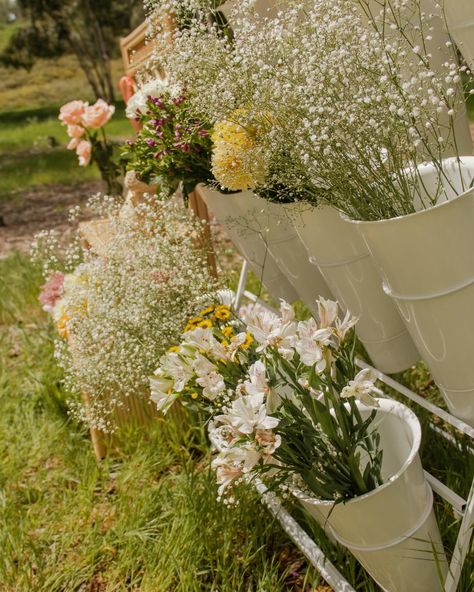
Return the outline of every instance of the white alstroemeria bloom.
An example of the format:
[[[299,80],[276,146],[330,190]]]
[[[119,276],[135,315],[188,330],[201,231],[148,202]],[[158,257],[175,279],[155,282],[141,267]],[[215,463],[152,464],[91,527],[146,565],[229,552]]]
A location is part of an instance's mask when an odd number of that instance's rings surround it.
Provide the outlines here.
[[[240,347],[246,342],[247,338],[247,332],[240,332],[232,338],[230,343],[227,349],[227,354],[232,362],[234,362]]]
[[[176,352],[169,352],[161,358],[161,369],[155,373],[159,376],[161,370],[164,375],[173,379],[174,383],[173,387],[176,392],[181,392],[192,377],[193,375],[193,370],[185,358],[181,356]]]
[[[296,324],[293,320],[288,310],[282,304],[283,318],[268,310],[262,311],[260,310],[256,313],[249,313],[247,316],[247,323],[249,331],[252,334],[259,345],[256,351],[262,351],[269,347],[276,347],[281,355],[287,359],[292,359],[294,352],[294,343],[296,332]]]
[[[265,365],[259,360],[250,366],[248,373],[249,379],[244,382],[245,391],[250,398],[251,396],[251,403],[256,407],[263,404],[271,390],[267,382]]]
[[[295,343],[295,348],[304,364],[308,366],[315,366],[317,372],[323,372],[327,366],[327,361],[324,355],[324,348],[331,344],[332,331],[328,328],[318,328],[316,321],[312,318],[298,323],[298,338]]]
[[[217,372],[213,371],[208,374],[203,375],[199,377],[196,381],[199,385],[203,387],[203,395],[209,399],[213,400],[222,393],[225,389],[225,383],[223,377]]]
[[[184,343],[215,358],[216,359],[226,359],[227,355],[226,351],[222,345],[215,338],[211,329],[207,328],[197,328],[193,330],[186,332],[184,336]]]
[[[343,342],[349,330],[357,324],[358,318],[356,317],[352,317],[349,311],[347,311],[345,316],[343,320],[337,318],[335,324],[335,333],[339,340]]]
[[[281,323],[286,324],[292,322],[295,318],[295,313],[293,307],[289,303],[282,299],[280,299],[280,311]]]
[[[254,404],[255,398],[250,396],[244,396],[233,401],[230,411],[226,415],[217,417],[216,420],[230,425],[236,428],[241,434],[250,434],[259,429],[273,429],[278,425],[279,420],[273,417],[267,415],[267,410],[265,404]]]
[[[254,449],[251,445],[246,445],[223,450],[211,463],[212,468],[216,470],[217,482],[219,486],[218,495],[222,496],[225,490],[234,480],[239,478],[246,474],[249,474],[255,465],[257,464],[261,457],[260,453]]]
[[[212,372],[217,372],[217,367],[204,356],[198,352],[195,357],[192,364],[193,369],[198,376],[204,376]]]
[[[320,323],[320,328],[327,328],[332,326],[338,317],[338,313],[339,307],[338,303],[334,301],[328,300],[321,296],[317,302],[318,308],[318,312]]]
[[[151,394],[151,398],[156,404],[158,410],[166,414],[169,409],[179,396],[173,389],[173,380],[162,376],[158,376],[155,378],[150,378]]]
[[[372,396],[372,393],[381,394],[381,390],[374,386],[377,379],[375,372],[370,368],[362,369],[355,377],[354,380],[350,381],[346,387],[345,386],[341,393],[341,398],[347,398],[354,397],[366,405],[372,407],[378,407],[379,405],[378,401]]]

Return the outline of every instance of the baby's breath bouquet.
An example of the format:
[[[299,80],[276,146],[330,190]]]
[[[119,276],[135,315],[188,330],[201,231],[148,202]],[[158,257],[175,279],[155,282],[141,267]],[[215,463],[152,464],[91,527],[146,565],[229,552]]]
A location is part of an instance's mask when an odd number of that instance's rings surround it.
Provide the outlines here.
[[[279,314],[257,307],[248,311],[241,320],[226,306],[209,307],[189,322],[179,345],[173,347],[163,356],[151,382],[152,397],[160,410],[167,412],[176,401],[208,412],[210,438],[219,451],[213,461],[219,485],[219,496],[232,500],[230,493],[233,485],[260,474],[271,487],[293,483],[320,499],[343,501],[375,489],[382,481],[380,471],[382,458],[377,430],[372,425],[377,408],[375,378],[369,370],[358,372],[354,364],[352,328],[356,320],[348,315],[343,319],[338,318],[338,303],[319,299],[319,320],[296,321],[293,307],[282,301]],[[367,418],[362,418],[357,399],[373,409]]]
[[[127,412],[131,398],[138,397],[148,401],[148,378],[161,354],[177,340],[188,318],[201,308],[213,302],[216,285],[207,267],[207,249],[202,224],[184,207],[173,202],[159,202],[147,196],[144,201],[131,211],[113,209],[108,219],[108,240],[102,247],[100,255],[75,245],[63,259],[58,258],[54,237],[42,236],[37,239],[36,253],[48,253],[45,269],[49,279],[43,291],[42,302],[50,311],[57,324],[61,339],[57,340],[56,356],[66,375],[66,383],[73,393],[88,395],[88,404],[84,406],[79,396],[71,402],[73,413],[102,431],[113,431],[115,411]]]
[[[458,122],[464,111],[461,81],[468,69],[458,66],[455,51],[449,42],[439,49],[435,33],[444,25],[442,7],[438,1],[368,0],[288,0],[275,18],[269,19],[258,14],[249,0],[237,3],[229,19],[235,30],[233,41],[220,37],[214,28],[203,27],[198,17],[188,29],[175,33],[173,51],[163,53],[169,75],[188,81],[189,100],[215,127],[213,159],[213,173],[219,183],[245,189],[251,188],[263,196],[278,201],[306,200],[316,204],[331,204],[357,219],[382,219],[412,213],[418,201],[426,209],[437,202],[437,192],[426,195],[417,167],[422,162],[432,163],[442,181],[450,183],[443,168],[443,156],[460,154],[461,131]]]

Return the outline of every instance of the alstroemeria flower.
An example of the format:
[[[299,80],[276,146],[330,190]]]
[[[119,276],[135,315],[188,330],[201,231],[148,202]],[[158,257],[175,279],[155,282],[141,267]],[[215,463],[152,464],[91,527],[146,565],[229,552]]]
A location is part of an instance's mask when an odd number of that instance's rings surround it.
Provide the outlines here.
[[[207,374],[200,376],[196,381],[203,389],[203,395],[209,399],[213,400],[222,393],[225,389],[225,383],[223,377],[217,372],[214,371]]]
[[[219,416],[215,419],[226,423],[234,427],[242,434],[250,434],[259,429],[273,429],[278,425],[279,420],[273,417],[267,415],[267,410],[265,404],[254,404],[254,398],[250,396],[244,396],[233,401],[231,409],[229,413],[223,416]]]
[[[366,405],[372,407],[378,407],[379,405],[378,401],[372,395],[372,393],[381,394],[381,392],[375,385],[375,381],[378,379],[375,373],[370,367],[362,370],[355,376],[354,380],[350,381],[340,394],[341,398],[347,398],[354,397]]]
[[[235,480],[250,472],[260,459],[261,455],[252,446],[248,445],[226,449],[221,452],[211,463],[212,468],[216,470],[217,482],[219,486],[218,495],[222,496],[226,488]]]
[[[158,376],[150,379],[151,393],[151,399],[157,404],[157,409],[165,414],[173,404],[179,396],[173,389],[173,380],[162,376]]]
[[[316,321],[312,318],[306,321],[302,321],[298,323],[298,338],[295,343],[295,348],[304,364],[311,367],[315,366],[317,372],[323,372],[327,366],[327,361],[324,355],[324,348],[331,344],[332,331],[328,328],[318,328]]]
[[[335,333],[339,340],[343,342],[349,330],[357,324],[358,318],[356,317],[352,317],[349,311],[347,311],[345,316],[343,320],[337,318],[335,324]]]
[[[227,355],[226,351],[222,345],[215,338],[211,328],[198,328],[185,332],[184,339],[184,343],[217,359],[226,359]]]
[[[320,328],[327,328],[332,326],[338,316],[338,303],[334,301],[323,299],[325,298],[321,296],[317,302],[318,308],[318,312],[320,323]]]
[[[256,361],[249,369],[248,376],[249,374],[249,380],[245,381],[244,384],[245,391],[250,398],[251,396],[251,401],[254,406],[258,406],[263,404],[271,390],[267,382],[265,365],[260,361]]]
[[[161,360],[161,367],[158,372],[172,379],[173,381],[173,387],[176,392],[181,392],[192,377],[193,375],[193,369],[184,357],[176,352],[169,352],[163,356]]]
[[[294,343],[296,331],[296,324],[286,304],[283,300],[281,308],[283,315],[281,317],[270,311],[266,310],[262,312],[259,310],[255,313],[250,312],[247,317],[247,323],[249,330],[259,344],[257,351],[262,351],[269,347],[275,347],[281,355],[287,359],[292,359],[294,352]]]

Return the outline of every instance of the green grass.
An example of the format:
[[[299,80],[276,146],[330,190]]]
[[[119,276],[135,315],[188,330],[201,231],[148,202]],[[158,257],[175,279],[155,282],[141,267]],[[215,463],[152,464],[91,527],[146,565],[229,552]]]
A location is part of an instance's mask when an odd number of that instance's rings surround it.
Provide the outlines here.
[[[2,129],[0,136],[0,200],[8,199],[14,193],[32,186],[58,183],[69,184],[101,178],[95,165],[84,168],[78,167],[75,151],[68,151],[65,147],[68,141],[65,129],[57,119],[58,107],[38,109],[38,115],[33,111],[0,114],[0,125]],[[132,135],[132,128],[125,116],[123,103],[118,103],[114,117],[106,128],[108,136],[116,142]],[[18,114],[24,116],[19,119]]]

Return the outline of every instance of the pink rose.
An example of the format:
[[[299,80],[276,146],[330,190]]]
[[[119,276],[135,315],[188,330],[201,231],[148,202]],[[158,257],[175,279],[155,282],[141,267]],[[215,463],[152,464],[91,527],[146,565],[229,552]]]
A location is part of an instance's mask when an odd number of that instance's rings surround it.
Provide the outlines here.
[[[82,126],[73,124],[74,125],[68,125],[67,128],[67,134],[68,134],[70,138],[74,138],[78,139],[78,138],[82,137],[85,132],[85,130]]]
[[[98,129],[104,126],[112,116],[115,110],[114,105],[108,105],[103,99],[98,99],[95,105],[87,106],[83,115],[82,116],[82,122],[86,127],[90,127],[94,129]]]
[[[92,145],[89,141],[85,140],[81,140],[78,144],[76,149],[76,153],[79,158],[79,166],[84,166],[84,167],[88,165],[91,159]]]
[[[63,105],[60,109],[59,119],[63,124],[74,125],[80,123],[82,117],[85,111],[89,104],[79,100],[75,100]]]
[[[71,139],[67,145],[67,149],[71,150],[76,149],[79,144],[81,138],[85,132],[85,129],[79,125],[74,124],[67,126],[67,133]]]
[[[54,272],[43,286],[41,286],[41,290],[39,298],[40,303],[43,305],[43,310],[49,313],[52,313],[55,305],[62,296],[63,292],[64,274],[60,272]]]

